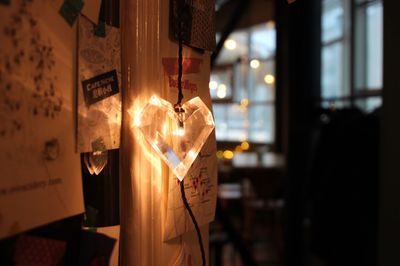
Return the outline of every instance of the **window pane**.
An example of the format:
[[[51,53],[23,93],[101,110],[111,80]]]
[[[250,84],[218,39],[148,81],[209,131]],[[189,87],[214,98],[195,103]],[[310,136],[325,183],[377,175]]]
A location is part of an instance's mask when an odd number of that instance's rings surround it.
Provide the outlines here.
[[[322,41],[325,43],[341,37],[343,36],[344,22],[344,15],[343,0],[323,0],[322,31]]]
[[[231,64],[238,61],[238,59],[242,58],[247,56],[248,52],[249,33],[246,31],[237,31],[232,33],[231,33],[225,42],[224,47],[218,57],[217,61],[217,65]],[[220,38],[217,34],[217,40]]]
[[[361,90],[382,89],[383,49],[383,10],[381,1],[374,1],[373,3],[357,7],[356,18],[356,49],[355,53],[356,57],[355,66],[356,80],[356,89]]]
[[[270,143],[274,141],[274,127],[275,123],[274,118],[274,107],[271,105],[261,104],[259,105],[253,105],[249,107],[250,119],[251,123],[250,124],[250,129],[249,140],[252,142],[266,143]]]
[[[343,59],[343,43],[339,42],[322,48],[322,75],[321,80],[322,84],[322,88],[321,94],[322,98],[340,97],[348,95],[345,88],[344,84],[343,75],[344,68]]]
[[[248,139],[248,126],[249,126],[247,109],[241,108],[239,104],[214,104],[213,106],[216,128],[216,136],[218,141],[242,141]]]
[[[214,120],[215,124],[216,136],[217,140],[224,140],[226,139],[227,131],[227,121],[226,123],[227,117],[226,118],[227,113],[226,110],[225,105],[221,104],[214,104],[213,106]]]
[[[276,44],[276,38],[275,25],[273,21],[252,27],[251,32],[251,53],[249,56],[250,58],[265,59],[275,54]]]
[[[382,81],[383,47],[383,16],[382,3],[377,3],[367,7],[367,67],[367,88],[382,88]]]
[[[249,97],[248,88],[248,83],[252,81],[249,78],[249,68],[247,63],[239,63],[234,66],[234,80],[235,92],[233,96],[233,100],[238,103],[243,99],[247,98]]]
[[[211,74],[209,86],[212,99],[224,99],[231,98],[232,96],[232,72],[231,68],[223,71],[215,71]]]
[[[250,85],[249,97],[251,102],[271,101],[275,101],[275,85],[274,64],[274,60],[267,60],[269,61],[260,62],[260,66],[255,69],[250,68],[251,72],[250,73],[251,78],[253,82]]]
[[[250,105],[248,108],[244,108],[237,104],[214,104],[213,106],[216,128],[216,136],[218,141],[241,141],[248,140],[252,142],[263,143],[271,143],[274,139],[274,106],[265,104]]]
[[[238,142],[246,140],[253,142],[266,143],[271,143],[274,139],[274,116],[275,84],[274,57],[276,46],[276,34],[274,22],[267,22],[241,31],[235,32],[228,37],[229,43],[225,45],[217,62],[220,68],[214,71],[211,76],[210,87],[212,98],[214,100],[226,99],[228,101],[220,102],[214,101],[214,113],[216,125],[216,135],[218,141],[231,141]],[[219,90],[218,87],[222,84],[226,86],[226,95],[222,94],[218,95]],[[220,70],[226,64],[233,66],[226,71]]]
[[[233,100],[239,103],[244,99],[248,99],[252,102],[258,102],[275,101],[275,86],[274,63],[274,59],[269,59],[271,60],[263,61],[257,60],[259,65],[255,68],[253,68],[247,63],[243,63],[235,65],[235,73],[234,77],[235,93]]]

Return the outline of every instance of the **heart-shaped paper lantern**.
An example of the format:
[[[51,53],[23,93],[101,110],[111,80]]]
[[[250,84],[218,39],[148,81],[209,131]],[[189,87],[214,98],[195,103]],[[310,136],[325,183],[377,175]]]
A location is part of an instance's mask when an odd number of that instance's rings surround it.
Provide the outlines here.
[[[193,163],[214,127],[214,123],[212,115],[209,109],[199,97],[193,98],[182,105],[179,113],[171,103],[156,96],[153,96],[144,108],[135,122],[135,124],[142,132],[145,138],[170,168],[181,182]]]

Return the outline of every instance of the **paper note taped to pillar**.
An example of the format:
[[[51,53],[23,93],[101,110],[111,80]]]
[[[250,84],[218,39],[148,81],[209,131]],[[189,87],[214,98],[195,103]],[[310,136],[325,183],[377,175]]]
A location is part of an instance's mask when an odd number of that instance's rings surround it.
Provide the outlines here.
[[[119,148],[120,142],[121,112],[121,68],[120,45],[120,29],[106,25],[106,37],[99,37],[94,34],[95,25],[90,20],[83,16],[79,16],[79,78],[78,101],[78,152],[91,152],[101,150],[106,150]]]
[[[199,225],[204,225],[209,223],[214,220],[217,194],[217,175],[216,142],[214,130],[208,137],[199,154],[186,175],[184,180],[186,197]],[[211,111],[211,102],[208,88],[209,76],[209,54],[191,56],[194,50],[184,49],[182,86],[185,102],[197,96],[201,98]],[[183,204],[178,179],[171,173],[168,181],[167,202],[166,206],[165,224],[163,236],[164,241],[174,238],[186,232],[194,230],[194,225]],[[174,57],[163,57],[162,61],[164,72],[164,87],[168,92],[169,98],[171,102],[175,102],[177,95],[178,58]]]
[[[13,0],[9,6],[0,5],[0,37],[1,41],[0,60],[0,164],[1,171],[0,186],[0,239],[44,224],[83,212],[83,201],[79,155],[75,153],[74,106],[74,51],[76,44],[76,28],[70,27],[58,13],[59,7],[44,1],[33,1]]]

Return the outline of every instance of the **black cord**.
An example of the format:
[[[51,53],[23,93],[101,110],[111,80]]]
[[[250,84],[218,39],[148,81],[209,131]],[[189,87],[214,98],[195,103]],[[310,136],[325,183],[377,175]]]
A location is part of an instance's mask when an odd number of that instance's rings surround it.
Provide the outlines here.
[[[181,103],[183,98],[182,85],[183,60],[183,50],[182,29],[182,25],[180,20],[179,23],[179,39],[178,62],[178,99],[174,109],[178,112],[184,112],[181,107]],[[204,266],[206,265],[206,261],[204,247],[201,234],[200,229],[197,222],[192,210],[187,200],[185,193],[184,184],[184,179],[180,183],[181,195],[183,203],[191,218],[196,230],[199,243],[202,260],[202,265]]]
[[[180,183],[181,194],[183,203],[191,218],[196,230],[199,243],[200,247],[201,254],[202,258],[202,265],[204,266],[206,265],[206,261],[204,248],[201,234],[200,229],[193,213],[186,198],[184,186],[184,178]]]
[[[182,33],[182,29],[181,22],[179,22],[179,40],[178,59],[178,100],[176,104],[176,106],[180,107],[183,98],[182,85],[182,81],[183,63],[183,46]]]

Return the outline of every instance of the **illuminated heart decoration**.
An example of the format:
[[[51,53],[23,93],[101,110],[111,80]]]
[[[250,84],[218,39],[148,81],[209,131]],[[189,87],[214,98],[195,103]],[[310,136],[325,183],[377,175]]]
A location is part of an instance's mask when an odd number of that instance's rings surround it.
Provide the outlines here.
[[[214,123],[212,115],[209,109],[199,97],[194,98],[181,105],[183,112],[177,112],[171,103],[156,96],[153,96],[136,119],[134,123],[141,131],[146,139],[163,160],[170,168],[180,181],[182,181],[214,128]]]
[[[84,156],[84,162],[88,170],[91,175],[96,174],[94,175],[99,175],[104,168],[107,164],[108,160],[108,152],[106,151],[95,151],[97,152],[89,153],[85,153]]]

